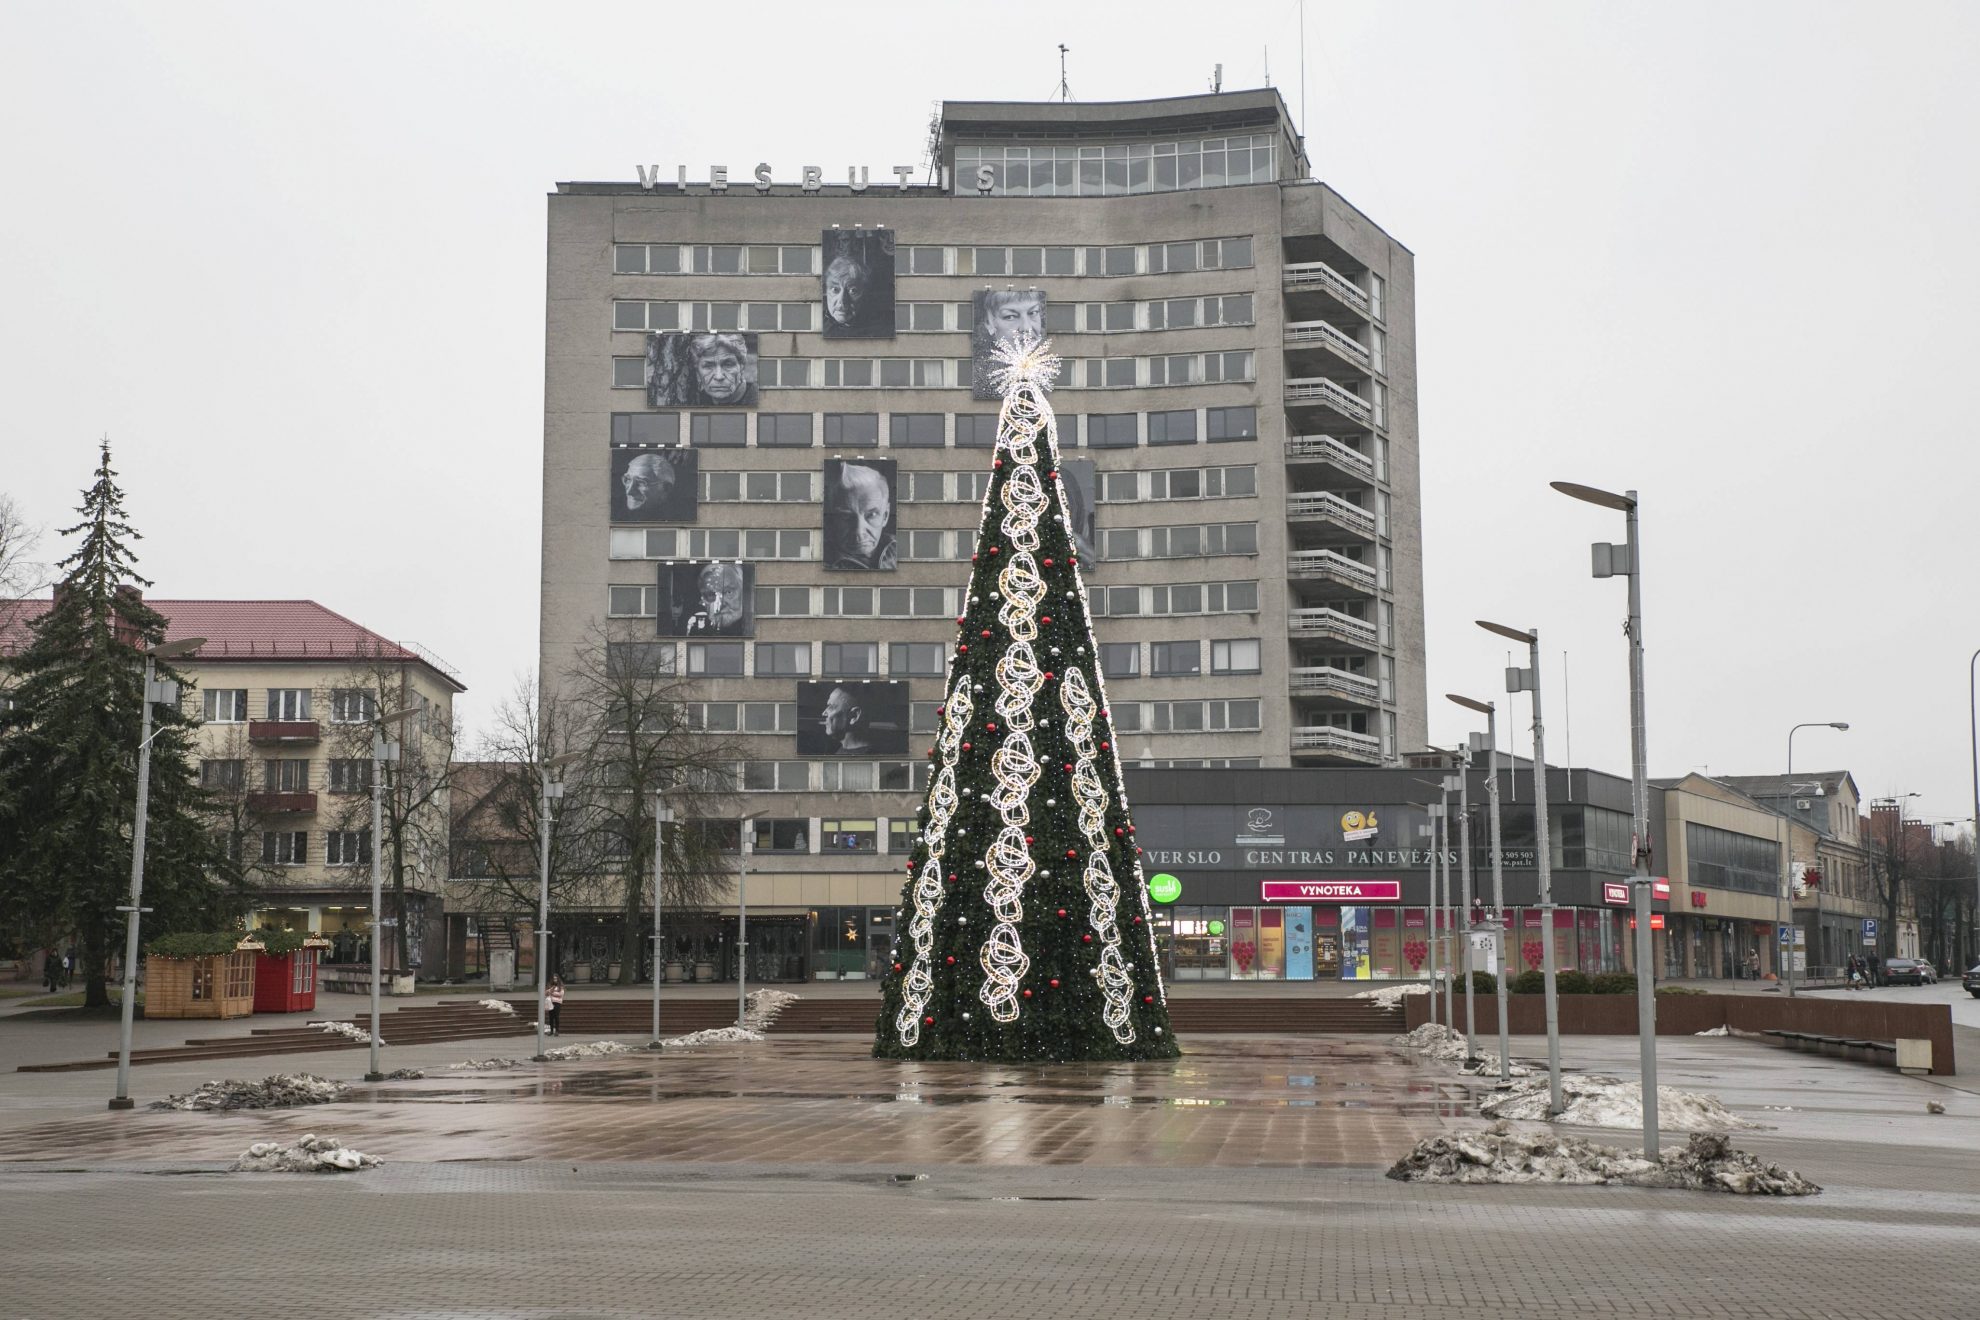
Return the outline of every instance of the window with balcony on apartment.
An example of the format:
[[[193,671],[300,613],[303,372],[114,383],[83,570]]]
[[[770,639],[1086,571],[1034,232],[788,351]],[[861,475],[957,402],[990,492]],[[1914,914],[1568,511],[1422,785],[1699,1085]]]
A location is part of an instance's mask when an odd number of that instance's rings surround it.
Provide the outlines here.
[[[277,721],[304,721],[311,718],[311,690],[306,688],[283,688],[267,690],[267,719]]]
[[[305,758],[278,758],[264,760],[264,789],[269,792],[303,792],[309,789],[309,761]]]

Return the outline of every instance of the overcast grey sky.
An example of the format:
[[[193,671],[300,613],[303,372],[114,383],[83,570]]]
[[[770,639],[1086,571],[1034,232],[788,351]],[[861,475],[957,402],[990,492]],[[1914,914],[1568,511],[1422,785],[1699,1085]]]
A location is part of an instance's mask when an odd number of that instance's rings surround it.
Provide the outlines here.
[[[1801,733],[1798,768],[1850,767],[1866,796],[1916,791],[1924,815],[1970,816],[1966,661],[1980,639],[1972,387],[1980,281],[1980,6],[1969,4],[1314,4],[1307,13],[1306,130],[1315,171],[1417,253],[1432,739],[1450,743],[1468,726],[1442,692],[1497,696],[1505,645],[1470,625],[1479,616],[1543,629],[1553,757],[1628,772],[1622,583],[1589,580],[1587,542],[1621,538],[1621,519],[1549,492],[1552,477],[1642,492],[1651,773],[1779,773],[1790,724],[1847,719],[1853,731]],[[472,723],[534,662],[537,610],[545,201],[557,179],[632,179],[636,164],[876,167],[919,160],[930,113],[942,98],[1045,99],[1063,40],[1079,100],[1196,93],[1221,60],[1229,89],[1272,79],[1299,112],[1296,4],[927,5],[106,4],[11,2],[0,9],[1,387],[8,408],[0,485],[50,526],[67,519],[101,433],[111,435],[159,596],[312,597],[388,635],[424,643],[466,673]]]

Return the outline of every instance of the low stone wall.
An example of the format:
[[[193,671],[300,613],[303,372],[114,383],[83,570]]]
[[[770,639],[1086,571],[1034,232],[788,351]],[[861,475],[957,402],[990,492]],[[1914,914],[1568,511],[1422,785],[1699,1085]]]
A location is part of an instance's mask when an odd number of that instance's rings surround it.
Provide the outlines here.
[[[1693,1035],[1722,1026],[1741,1033],[1787,1030],[1865,1040],[1929,1039],[1933,1047],[1933,1074],[1951,1075],[1955,1070],[1951,1015],[1949,1006],[1767,995],[1666,994],[1657,996],[1657,1034],[1673,1036]],[[1634,1035],[1637,1031],[1637,1001],[1634,995],[1559,995],[1559,1025],[1563,1035]],[[1544,996],[1515,994],[1508,997],[1509,1031],[1520,1036],[1545,1034]],[[1482,994],[1474,1002],[1479,1031],[1497,1032],[1496,996]],[[1430,1020],[1428,995],[1403,996],[1407,1029]],[[1459,1023],[1465,1019],[1462,990],[1455,999]]]

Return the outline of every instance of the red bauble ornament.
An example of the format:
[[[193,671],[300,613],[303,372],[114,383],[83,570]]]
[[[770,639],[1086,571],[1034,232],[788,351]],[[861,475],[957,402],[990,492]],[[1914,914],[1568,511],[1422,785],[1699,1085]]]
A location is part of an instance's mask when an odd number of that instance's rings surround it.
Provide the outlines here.
[[[1133,919],[1133,924],[1137,925],[1141,924],[1142,920],[1141,916],[1135,916]]]
[[[973,563],[978,561],[978,557],[976,554],[972,554],[971,558],[971,562]]]
[[[956,623],[960,626],[966,622],[965,616],[957,616]],[[938,712],[939,714],[939,707]]]
[[[1003,466],[1003,462],[1001,459],[993,460],[993,468],[999,469]]]
[[[967,653],[968,649],[967,644],[959,644],[957,649],[959,653]]]
[[[1114,832],[1118,838],[1124,834],[1124,830],[1117,826]]]
[[[1059,980],[1056,978],[1052,978],[1049,982],[1049,988],[1059,988],[1060,984]]]
[[[992,635],[990,630],[985,629],[980,631],[980,636],[987,639]]]
[[[1023,998],[1028,999],[1033,996],[1033,992],[1028,988],[1022,991]]]
[[[939,716],[945,714],[945,707],[941,705],[938,705],[935,713]]]
[[[991,732],[995,732],[997,727],[995,723],[986,723],[986,731]]]
[[[955,956],[951,955],[946,957],[946,964],[952,966],[956,963]]]
[[[1049,625],[1052,621],[1049,616],[1045,616],[1040,619],[1041,624]]]
[[[953,883],[957,881],[959,877],[954,873],[950,873],[947,878],[949,882]]]
[[[962,750],[966,752],[972,750],[972,744],[968,742],[964,742],[961,746]]]
[[[1074,766],[1067,762],[1063,767],[1065,772],[1070,773],[1074,770]]]
[[[903,964],[896,962],[892,965],[895,972],[899,972],[903,970]]]
[[[1025,838],[1025,842],[1029,845],[1035,842],[1033,836],[1027,835]]]
[[[1110,750],[1110,743],[1106,742],[1101,742],[1099,745],[1101,751]]]
[[[1056,915],[1061,918],[1064,918],[1068,916],[1068,911],[1064,908],[1059,908]]]
[[[1053,671],[1044,671],[1043,678],[1048,681],[1053,680],[1054,676]]]
[[[1088,933],[1082,935],[1082,943],[1090,944],[1092,941],[1092,935]]]
[[[1042,563],[1048,567],[1053,565],[1054,560],[1050,558],[1045,558]]]
[[[1135,852],[1137,856],[1141,855],[1143,851],[1138,845],[1135,849]]]
[[[1142,1001],[1145,1005],[1152,1004],[1155,998],[1151,995],[1145,995]]]
[[[1109,711],[1103,708],[1100,712],[1101,717],[1105,718],[1109,716]]]
[[[1000,547],[994,545],[989,548],[989,553],[994,555],[1000,553]]]
[[[932,1026],[936,1020],[932,1015],[928,1015],[923,1018],[924,1025]]]
[[[1076,857],[1076,851],[1072,849],[1068,849],[1065,854],[1068,859]]]

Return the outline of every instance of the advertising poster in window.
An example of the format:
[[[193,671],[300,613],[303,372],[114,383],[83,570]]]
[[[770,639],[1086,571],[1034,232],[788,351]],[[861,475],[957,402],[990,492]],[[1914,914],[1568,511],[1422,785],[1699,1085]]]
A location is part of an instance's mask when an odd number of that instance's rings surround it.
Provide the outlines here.
[[[1068,518],[1078,554],[1082,559],[1092,563],[1098,563],[1096,524],[1096,483],[1095,464],[1090,458],[1061,459],[1058,469],[1065,490]]]
[[[823,334],[826,339],[893,339],[895,334],[895,241],[892,229],[827,229],[822,234],[822,270]]]
[[[902,682],[845,680],[841,681],[804,681],[797,684],[797,751],[800,756],[837,757],[868,757],[876,755],[903,755],[907,753],[910,712],[908,684]]]
[[[1043,290],[977,290],[972,297],[972,398],[979,400],[1000,400],[1001,396],[992,383],[991,372],[995,365],[991,354],[996,344],[1024,334],[1043,336],[1047,298]]]
[[[692,448],[614,448],[611,452],[611,520],[615,523],[684,523],[696,521],[698,509],[698,455]]]
[[[658,566],[658,635],[665,637],[751,637],[754,632],[753,596],[754,564],[726,561],[665,562]]]
[[[648,407],[756,407],[758,403],[758,337],[755,333],[731,332],[665,332],[648,334],[645,372]]]
[[[896,502],[897,462],[885,459],[829,459],[824,462],[823,534],[824,568],[842,571],[894,571],[898,563]]]

